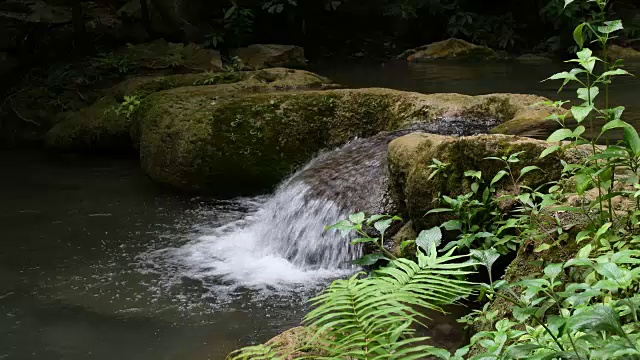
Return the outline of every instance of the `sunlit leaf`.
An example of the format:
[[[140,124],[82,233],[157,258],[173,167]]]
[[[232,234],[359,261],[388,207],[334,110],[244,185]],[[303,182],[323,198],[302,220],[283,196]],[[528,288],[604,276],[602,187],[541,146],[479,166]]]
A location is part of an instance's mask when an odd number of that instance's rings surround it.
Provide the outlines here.
[[[621,20],[615,20],[611,21],[605,21],[604,24],[606,26],[598,26],[597,29],[600,33],[604,34],[608,34],[612,33],[616,31],[623,30],[624,28]]]
[[[416,245],[425,251],[428,256],[434,243],[436,247],[440,245],[442,237],[442,233],[439,227],[433,227],[433,228],[426,230],[421,231],[416,239]]]

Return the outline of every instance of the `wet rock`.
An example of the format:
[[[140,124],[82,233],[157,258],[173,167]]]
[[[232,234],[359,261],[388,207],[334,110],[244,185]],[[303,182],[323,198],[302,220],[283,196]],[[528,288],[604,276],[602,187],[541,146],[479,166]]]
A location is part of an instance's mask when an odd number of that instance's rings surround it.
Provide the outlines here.
[[[139,117],[141,163],[144,169],[154,180],[180,188],[209,190],[223,188],[231,192],[243,192],[249,189],[260,190],[273,186],[321,150],[342,145],[354,137],[368,137],[383,131],[397,130],[432,122],[443,118],[458,117],[481,121],[492,119],[500,123],[510,121],[523,111],[522,107],[533,103],[539,98],[534,96],[499,94],[472,97],[456,94],[433,94],[427,95],[384,89],[339,90],[260,94],[234,98],[219,98],[216,88],[203,87],[199,88],[182,88],[153,94],[147,98]]]
[[[130,118],[118,111],[119,104],[114,97],[105,97],[89,107],[63,115],[63,120],[53,127],[45,136],[45,143],[50,148],[70,150],[113,151],[125,151],[131,149],[131,142],[129,133],[130,125]]]
[[[536,54],[524,54],[515,58],[515,60],[520,62],[527,63],[537,64],[546,63],[551,63],[552,59],[548,58],[548,57]]]
[[[476,60],[488,60],[498,58],[498,54],[488,47],[472,44],[463,40],[453,38],[406,51],[397,58],[411,62],[420,62],[443,59]]]
[[[132,78],[109,89],[108,94],[90,106],[79,110],[65,113],[62,118],[45,136],[45,143],[48,147],[61,150],[79,150],[100,151],[104,150],[125,151],[132,149],[131,128],[135,117],[133,113],[128,116],[119,115],[117,111],[125,96],[134,97],[140,101],[151,94],[170,89],[183,88],[179,93],[184,94],[197,91],[194,87],[205,86],[211,102],[217,101],[216,99],[254,92],[304,88],[319,88],[324,84],[328,84],[329,80],[305,71],[278,68],[251,72],[223,72],[219,73],[209,72],[204,73]]]
[[[634,49],[630,47],[624,47],[617,45],[609,45],[608,50],[608,55],[609,59],[615,60],[620,59],[640,59],[640,51]]]
[[[115,57],[125,60],[136,66],[155,70],[171,68],[182,68],[194,71],[221,71],[223,68],[220,53],[214,50],[209,49],[205,49],[195,44],[169,43],[164,40],[158,40],[148,43],[130,46],[122,48],[114,53]]]
[[[480,170],[487,183],[503,168],[503,163],[485,158],[490,157],[500,157],[523,151],[520,156],[521,162],[514,167],[515,173],[519,171],[520,164],[539,166],[543,170],[531,172],[523,178],[522,183],[534,188],[550,181],[559,179],[562,168],[561,160],[572,161],[576,155],[572,153],[562,154],[557,152],[542,159],[539,158],[540,153],[549,146],[545,141],[506,135],[483,135],[457,138],[423,133],[415,133],[396,139],[390,143],[388,153],[389,159],[390,181],[392,192],[403,210],[413,222],[416,230],[421,230],[442,224],[447,219],[439,214],[425,215],[429,210],[439,206],[435,201],[442,193],[452,197],[471,191],[471,182],[463,173],[468,170]],[[441,176],[430,177],[433,171],[430,167],[433,158],[449,165],[446,172]],[[496,185],[506,191],[512,191],[512,185],[505,180]]]
[[[238,57],[246,68],[253,70],[257,70],[272,67],[302,68],[306,67],[306,60],[304,56],[304,49],[298,46],[289,45],[267,44],[256,44],[243,48],[236,49],[231,52],[231,57]]]
[[[56,6],[40,0],[28,1],[14,1],[10,0],[0,4],[0,19],[9,20],[25,23],[37,23],[53,25],[60,25],[72,22],[72,15],[70,7],[64,6]]]

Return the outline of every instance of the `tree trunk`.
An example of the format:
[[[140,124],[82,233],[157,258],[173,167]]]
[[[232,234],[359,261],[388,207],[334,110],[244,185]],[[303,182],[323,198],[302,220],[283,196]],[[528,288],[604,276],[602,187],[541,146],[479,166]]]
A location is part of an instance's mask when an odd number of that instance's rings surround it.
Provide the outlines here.
[[[153,34],[153,29],[151,23],[148,5],[147,0],[140,0],[141,10],[141,19],[146,31],[150,34]]]
[[[74,0],[72,3],[72,19],[74,34],[75,39],[78,44],[82,44],[85,40],[86,30],[84,18],[84,13],[82,4],[80,0]]]

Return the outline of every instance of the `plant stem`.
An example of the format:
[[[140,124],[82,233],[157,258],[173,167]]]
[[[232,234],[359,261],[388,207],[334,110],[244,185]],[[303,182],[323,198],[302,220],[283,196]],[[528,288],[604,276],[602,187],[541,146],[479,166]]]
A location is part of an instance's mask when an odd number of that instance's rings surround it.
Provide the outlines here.
[[[558,339],[551,331],[546,325],[539,317],[535,315],[531,315],[534,320],[544,328],[546,332],[550,335],[561,351],[565,351],[564,347],[561,344]],[[493,291],[493,294],[509,302],[514,305],[519,306],[517,307],[521,307],[523,306],[519,302],[499,293],[500,292]]]

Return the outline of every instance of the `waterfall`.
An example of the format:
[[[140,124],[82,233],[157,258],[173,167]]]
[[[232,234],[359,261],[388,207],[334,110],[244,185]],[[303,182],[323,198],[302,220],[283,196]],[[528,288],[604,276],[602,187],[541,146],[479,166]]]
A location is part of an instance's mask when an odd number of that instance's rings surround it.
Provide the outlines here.
[[[333,230],[325,231],[325,227],[347,218],[349,214],[359,211],[374,213],[382,211],[387,185],[386,149],[390,141],[413,130],[392,133],[384,133],[365,139],[356,139],[337,149],[321,153],[298,171],[280,184],[274,193],[266,198],[250,199],[253,204],[259,203],[241,219],[209,230],[206,234],[180,247],[161,250],[161,257],[171,265],[165,267],[176,273],[176,277],[200,280],[215,291],[217,298],[222,293],[232,293],[240,289],[297,291],[355,271],[352,261],[361,255],[361,249],[350,244],[349,237]],[[426,124],[421,130],[450,134],[464,134],[468,132],[479,132],[492,124],[477,122],[471,125],[462,119],[449,119],[445,121]]]

